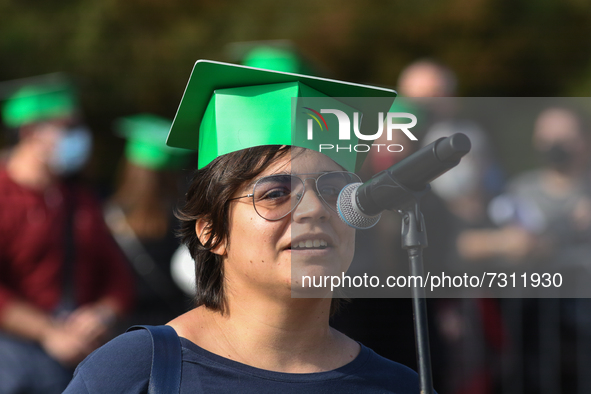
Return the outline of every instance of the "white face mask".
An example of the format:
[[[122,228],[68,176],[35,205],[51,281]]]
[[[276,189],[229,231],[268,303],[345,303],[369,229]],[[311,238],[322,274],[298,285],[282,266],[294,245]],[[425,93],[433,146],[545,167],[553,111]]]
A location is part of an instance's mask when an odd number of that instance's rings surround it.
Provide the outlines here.
[[[89,159],[92,147],[92,137],[90,131],[84,126],[78,126],[64,132],[62,136],[56,144],[49,165],[51,170],[54,174],[62,176],[72,174],[81,169]]]
[[[469,195],[480,187],[479,171],[476,163],[468,157],[464,157],[458,166],[431,182],[432,191],[442,198],[447,201],[463,196]]]

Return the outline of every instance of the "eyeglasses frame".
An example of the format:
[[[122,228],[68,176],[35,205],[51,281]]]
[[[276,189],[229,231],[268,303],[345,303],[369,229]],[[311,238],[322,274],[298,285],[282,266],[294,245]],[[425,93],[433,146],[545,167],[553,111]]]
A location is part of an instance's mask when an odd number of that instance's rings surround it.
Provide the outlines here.
[[[230,198],[228,202],[244,198],[251,197],[254,210],[262,219],[269,221],[277,221],[282,219],[294,211],[302,200],[306,192],[306,181],[313,179],[316,190],[316,196],[333,212],[337,213],[337,211],[331,207],[329,203],[322,197],[318,189],[318,180],[324,175],[338,173],[344,173],[353,175],[357,180],[358,182],[362,182],[360,177],[355,173],[347,171],[332,171],[328,172],[308,173],[296,174],[277,174],[265,176],[258,179],[253,185],[253,193],[242,196]],[[287,175],[298,178],[303,183],[303,191],[302,196],[292,208],[287,213],[280,217],[275,219],[268,219],[262,216],[257,210],[254,198],[254,191],[257,185],[260,181],[269,177],[277,176],[278,175]],[[298,175],[320,175],[317,177],[308,177],[303,179]]]

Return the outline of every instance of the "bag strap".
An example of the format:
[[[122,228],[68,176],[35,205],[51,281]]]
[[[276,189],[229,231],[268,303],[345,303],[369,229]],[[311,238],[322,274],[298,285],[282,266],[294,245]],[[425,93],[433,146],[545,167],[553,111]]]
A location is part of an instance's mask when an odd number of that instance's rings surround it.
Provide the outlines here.
[[[148,394],[157,394],[180,393],[181,369],[182,357],[180,341],[176,332],[172,327],[164,325],[158,326],[143,325],[133,326],[127,330],[128,332],[140,329],[145,329],[151,334],[153,352],[150,376],[148,388]]]
[[[63,285],[60,300],[54,312],[55,314],[66,313],[70,313],[76,309],[76,296],[75,269],[76,247],[75,240],[74,219],[76,208],[76,201],[74,191],[72,185],[65,185],[63,195],[65,210],[65,220],[63,232],[63,249],[64,253],[63,257],[62,274]]]
[[[129,224],[122,208],[114,202],[106,206],[104,210],[104,217],[113,237],[126,256],[130,264],[138,275],[156,295],[166,302],[169,307],[174,309],[177,306],[175,298],[178,290],[170,280],[167,280],[167,276],[150,254]],[[141,260],[136,257],[142,256]]]

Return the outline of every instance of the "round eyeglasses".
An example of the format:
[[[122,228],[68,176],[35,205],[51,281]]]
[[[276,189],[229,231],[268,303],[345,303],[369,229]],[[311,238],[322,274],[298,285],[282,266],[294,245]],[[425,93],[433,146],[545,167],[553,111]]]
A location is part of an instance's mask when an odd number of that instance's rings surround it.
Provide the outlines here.
[[[305,183],[308,179],[314,180],[318,196],[332,211],[337,212],[337,201],[339,194],[343,188],[349,184],[354,183],[361,182],[361,179],[354,173],[343,171],[336,171],[323,173],[301,174],[299,175],[318,175],[320,176],[301,179],[299,176],[288,174],[279,174],[267,176],[259,179],[254,183],[253,192],[250,194],[233,198],[228,201],[244,198],[252,197],[254,208],[258,215],[267,220],[272,221],[280,220],[292,212],[303,198],[305,191]]]

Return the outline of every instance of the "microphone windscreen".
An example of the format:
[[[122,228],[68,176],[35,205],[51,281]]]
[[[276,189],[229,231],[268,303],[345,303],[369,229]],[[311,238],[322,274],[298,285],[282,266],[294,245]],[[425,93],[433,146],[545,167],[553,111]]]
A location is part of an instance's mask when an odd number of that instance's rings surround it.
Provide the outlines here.
[[[364,214],[359,210],[355,201],[355,196],[358,189],[363,183],[353,183],[346,186],[339,194],[337,202],[337,209],[340,217],[348,226],[358,229],[368,229],[376,225],[381,217],[381,213],[375,216],[368,216]]]

